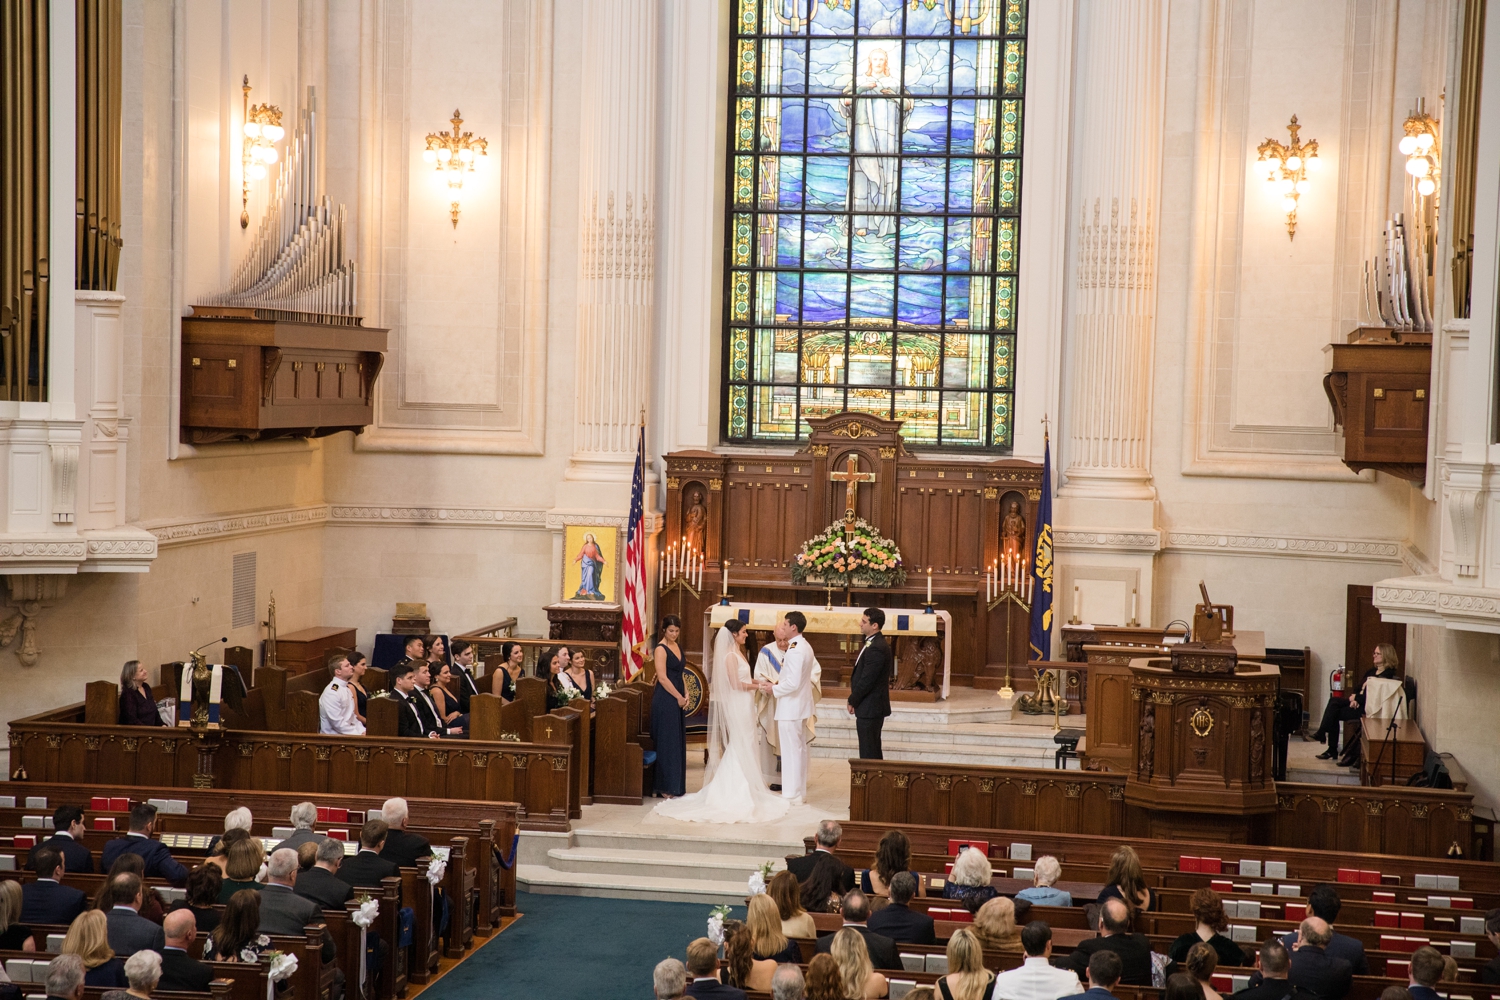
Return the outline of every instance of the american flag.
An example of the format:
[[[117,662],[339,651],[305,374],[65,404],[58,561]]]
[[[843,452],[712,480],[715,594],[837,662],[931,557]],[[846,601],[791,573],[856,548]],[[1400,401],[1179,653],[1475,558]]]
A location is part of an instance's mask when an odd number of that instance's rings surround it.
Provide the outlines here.
[[[634,472],[625,558],[624,606],[621,634],[623,651],[622,662],[626,679],[632,677],[642,668],[645,633],[646,604],[644,499],[645,449],[644,423],[642,423]]]

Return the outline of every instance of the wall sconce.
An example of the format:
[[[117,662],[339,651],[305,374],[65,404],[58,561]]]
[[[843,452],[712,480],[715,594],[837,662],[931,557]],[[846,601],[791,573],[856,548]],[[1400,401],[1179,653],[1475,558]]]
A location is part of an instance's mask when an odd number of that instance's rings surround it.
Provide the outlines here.
[[[282,112],[278,107],[269,104],[249,105],[249,96],[252,90],[246,74],[243,79],[244,138],[242,157],[242,208],[241,223],[242,229],[248,228],[248,197],[250,181],[263,180],[267,175],[267,166],[277,162],[279,154],[274,144],[284,138],[284,130],[281,124]]]
[[[1290,241],[1295,236],[1298,200],[1308,189],[1309,183],[1307,175],[1310,168],[1316,170],[1320,165],[1318,158],[1318,144],[1315,139],[1303,144],[1299,138],[1300,125],[1294,114],[1287,127],[1290,134],[1290,145],[1285,145],[1273,138],[1268,138],[1256,148],[1259,156],[1256,164],[1264,170],[1267,182],[1282,198],[1282,208],[1287,214],[1287,230]]]
[[[1419,98],[1416,111],[1404,121],[1404,135],[1398,146],[1401,153],[1407,157],[1406,172],[1414,179],[1417,196],[1426,197],[1435,194],[1440,171],[1440,161],[1438,139],[1438,122],[1425,112],[1424,100]]]
[[[456,230],[461,210],[460,200],[464,173],[475,171],[476,157],[487,156],[487,140],[483,138],[474,138],[470,132],[459,132],[463,120],[456,108],[451,120],[452,131],[427,134],[423,160],[434,165],[439,174],[446,174],[451,200],[451,222]]]

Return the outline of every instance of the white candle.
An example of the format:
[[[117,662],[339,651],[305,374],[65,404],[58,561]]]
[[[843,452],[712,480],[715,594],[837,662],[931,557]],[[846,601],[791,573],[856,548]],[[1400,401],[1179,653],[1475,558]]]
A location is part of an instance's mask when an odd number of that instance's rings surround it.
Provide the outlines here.
[[[703,584],[703,576],[706,563],[706,554],[700,551],[698,559],[697,582],[697,588],[701,591]]]
[[[1131,618],[1132,622],[1138,622],[1138,596],[1136,588],[1132,588],[1132,607]]]
[[[730,561],[724,560],[722,570],[722,583],[721,590],[726,596],[729,591],[729,573]]]
[[[1075,619],[1079,619],[1080,609],[1080,602],[1081,602],[1079,586],[1075,585],[1073,616]]]
[[[930,566],[927,570],[926,593],[926,604],[932,604],[932,571]]]

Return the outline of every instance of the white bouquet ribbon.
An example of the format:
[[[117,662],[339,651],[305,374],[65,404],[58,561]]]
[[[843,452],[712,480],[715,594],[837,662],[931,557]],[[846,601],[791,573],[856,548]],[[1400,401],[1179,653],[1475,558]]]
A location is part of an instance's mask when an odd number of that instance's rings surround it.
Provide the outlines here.
[[[721,946],[724,942],[724,938],[723,919],[716,915],[709,917],[707,924],[707,937],[717,946]]]
[[[760,871],[755,871],[750,876],[748,880],[748,886],[749,894],[753,896],[766,893],[766,883]]]
[[[445,876],[446,868],[446,863],[442,858],[434,856],[428,867],[426,873],[426,877],[430,884],[435,886],[440,884]]]
[[[269,871],[268,867],[268,863],[263,862],[253,881],[264,884],[267,880]]]
[[[363,929],[367,929],[373,925],[379,914],[380,910],[378,901],[372,898],[364,901],[354,913],[351,918],[356,925]]]
[[[274,957],[270,964],[270,979],[274,982],[279,982],[288,979],[298,970],[298,960],[294,953],[282,952]]]

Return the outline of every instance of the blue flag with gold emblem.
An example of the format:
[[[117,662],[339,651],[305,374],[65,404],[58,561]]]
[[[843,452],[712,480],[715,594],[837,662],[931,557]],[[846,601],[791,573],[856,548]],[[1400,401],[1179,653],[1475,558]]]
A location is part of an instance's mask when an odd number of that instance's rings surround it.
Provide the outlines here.
[[[1033,659],[1045,661],[1050,660],[1051,634],[1053,619],[1054,580],[1050,444],[1050,436],[1044,436],[1044,464],[1040,500],[1037,512],[1034,552],[1032,562],[1032,574],[1034,578],[1030,625],[1030,652]]]

